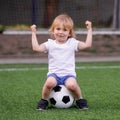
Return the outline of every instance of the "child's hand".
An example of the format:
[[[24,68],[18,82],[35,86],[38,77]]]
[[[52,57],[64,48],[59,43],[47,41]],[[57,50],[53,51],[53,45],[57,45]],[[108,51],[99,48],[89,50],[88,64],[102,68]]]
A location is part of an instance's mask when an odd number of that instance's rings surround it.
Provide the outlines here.
[[[34,32],[36,32],[36,25],[32,25],[31,27],[31,31]]]
[[[87,20],[85,23],[88,30],[92,28],[92,23],[91,22]]]

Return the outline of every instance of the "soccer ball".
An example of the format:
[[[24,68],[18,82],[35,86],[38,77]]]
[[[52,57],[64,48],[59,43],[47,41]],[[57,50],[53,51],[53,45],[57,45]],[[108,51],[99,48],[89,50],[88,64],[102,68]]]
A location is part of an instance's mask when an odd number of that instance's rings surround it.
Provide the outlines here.
[[[49,99],[49,100],[52,105],[53,106],[57,108],[67,108],[71,107],[74,101],[74,97],[73,97],[71,92],[63,85],[59,85],[55,87],[54,87],[50,94]]]

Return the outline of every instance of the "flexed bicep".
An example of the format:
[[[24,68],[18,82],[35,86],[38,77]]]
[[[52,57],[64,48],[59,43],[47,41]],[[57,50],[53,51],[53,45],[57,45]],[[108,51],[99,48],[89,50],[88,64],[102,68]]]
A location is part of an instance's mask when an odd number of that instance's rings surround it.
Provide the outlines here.
[[[36,34],[36,25],[32,25],[31,27],[32,35],[32,49],[37,52],[46,52],[46,48],[44,43],[40,44],[38,42]]]

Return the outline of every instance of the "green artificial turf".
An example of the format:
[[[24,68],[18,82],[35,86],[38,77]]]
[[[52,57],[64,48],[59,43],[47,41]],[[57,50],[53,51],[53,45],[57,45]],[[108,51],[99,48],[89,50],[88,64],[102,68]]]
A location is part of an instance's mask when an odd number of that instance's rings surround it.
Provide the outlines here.
[[[36,111],[37,102],[38,102],[41,97],[41,92],[46,76],[47,70],[47,66],[46,64],[38,65],[37,64],[33,65],[26,64],[14,65],[0,65],[0,120],[55,120],[120,120],[120,66],[120,62],[113,62],[109,63],[78,63],[76,64],[77,68],[76,70],[77,74],[77,79],[82,91],[83,95],[88,101],[89,109],[86,111],[82,111],[78,109],[73,105],[71,108],[65,109],[59,109],[50,107],[47,111],[43,112],[39,111]]]

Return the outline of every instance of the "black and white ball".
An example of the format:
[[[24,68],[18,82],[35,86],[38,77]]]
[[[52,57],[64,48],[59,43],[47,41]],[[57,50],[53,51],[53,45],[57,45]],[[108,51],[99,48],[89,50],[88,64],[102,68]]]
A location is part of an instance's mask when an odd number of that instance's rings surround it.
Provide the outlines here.
[[[71,92],[63,85],[59,85],[59,86],[54,87],[50,94],[49,99],[50,102],[54,107],[59,108],[67,108],[71,107],[74,101],[74,98]]]

